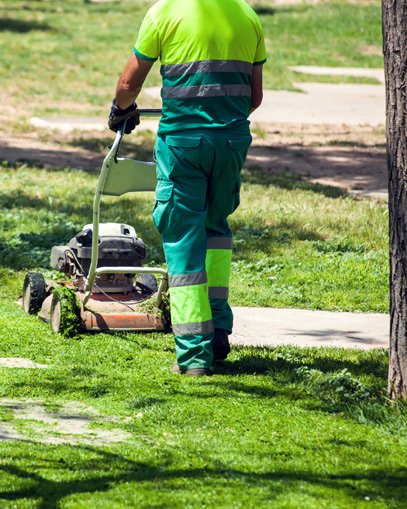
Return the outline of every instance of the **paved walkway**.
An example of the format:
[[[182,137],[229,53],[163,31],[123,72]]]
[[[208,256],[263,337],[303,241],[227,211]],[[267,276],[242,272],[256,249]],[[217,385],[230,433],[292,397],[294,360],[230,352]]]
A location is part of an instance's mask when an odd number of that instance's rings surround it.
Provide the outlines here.
[[[315,347],[327,346],[351,348],[368,349],[388,347],[389,343],[389,315],[374,313],[356,313],[313,311],[298,309],[283,309],[263,308],[233,307],[235,322],[234,331],[230,339],[232,344],[251,346],[264,346],[293,345]]]

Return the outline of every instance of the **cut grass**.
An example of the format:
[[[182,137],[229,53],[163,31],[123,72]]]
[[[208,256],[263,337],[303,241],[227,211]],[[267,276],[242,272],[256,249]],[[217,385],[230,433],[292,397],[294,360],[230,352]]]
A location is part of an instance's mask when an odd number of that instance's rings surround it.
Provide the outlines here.
[[[103,115],[111,100],[117,78],[132,50],[140,23],[151,2],[126,0],[113,4],[91,4],[78,0],[69,0],[57,5],[51,1],[18,1],[0,1],[0,9],[3,13],[0,22],[0,44],[8,50],[0,54],[0,70],[3,94],[8,94],[7,102],[38,115],[49,114]],[[324,2],[316,5],[306,4],[287,6],[265,7],[253,2],[258,11],[265,30],[269,61],[266,66],[264,80],[266,88],[293,90],[298,74],[288,70],[289,66],[302,65],[383,67],[380,52],[381,40],[380,1],[372,4],[337,2]],[[160,84],[159,64],[155,64],[145,86]],[[341,78],[314,77],[313,80],[338,82]],[[345,82],[354,82],[354,78],[345,78]],[[357,82],[366,83],[364,77]]]

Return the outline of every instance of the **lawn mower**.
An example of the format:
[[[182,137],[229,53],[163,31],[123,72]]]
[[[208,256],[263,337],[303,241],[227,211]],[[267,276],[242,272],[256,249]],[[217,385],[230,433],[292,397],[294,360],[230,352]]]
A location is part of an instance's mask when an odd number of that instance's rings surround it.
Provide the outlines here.
[[[103,195],[120,196],[128,192],[143,191],[154,191],[156,182],[155,163],[117,157],[124,132],[124,128],[118,131],[113,144],[102,165],[93,202],[93,222],[84,226],[81,232],[69,241],[68,245],[52,247],[50,266],[62,276],[46,281],[42,273],[30,272],[26,274],[23,287],[22,307],[25,312],[37,315],[43,320],[49,323],[53,331],[71,335],[79,331],[160,331],[169,328],[169,319],[167,293],[168,287],[168,274],[163,268],[142,266],[143,261],[146,257],[146,247],[132,226],[121,223],[100,223],[100,203]],[[140,110],[140,116],[160,116],[161,109]]]

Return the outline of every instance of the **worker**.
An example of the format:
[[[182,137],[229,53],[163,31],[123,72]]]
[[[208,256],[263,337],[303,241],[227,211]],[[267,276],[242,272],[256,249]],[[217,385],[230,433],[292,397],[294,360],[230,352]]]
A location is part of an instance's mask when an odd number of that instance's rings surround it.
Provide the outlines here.
[[[232,331],[233,321],[232,311],[228,303],[229,279],[231,264],[232,234],[226,218],[239,206],[240,174],[251,140],[248,117],[262,102],[262,67],[266,60],[263,30],[257,15],[244,0],[159,0],[148,11],[141,24],[133,53],[118,81],[109,119],[109,127],[116,132],[126,120],[126,133],[130,132],[140,121],[135,101],[154,62],[160,58],[162,81],[162,112],[155,147],[157,181],[153,219],[162,239],[169,275],[171,317],[176,349],[176,362],[173,371],[190,376],[210,376],[213,362],[225,360],[230,351],[228,336]]]

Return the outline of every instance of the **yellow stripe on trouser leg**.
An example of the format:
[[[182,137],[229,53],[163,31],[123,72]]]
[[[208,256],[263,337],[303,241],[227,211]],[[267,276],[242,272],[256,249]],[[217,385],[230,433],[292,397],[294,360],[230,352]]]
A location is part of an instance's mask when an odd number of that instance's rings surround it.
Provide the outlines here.
[[[175,336],[176,352],[177,361],[181,369],[189,369],[201,367],[209,368],[212,364],[213,355],[210,343],[212,338],[213,330],[212,314],[208,296],[208,288],[207,283],[191,285],[170,287],[170,295],[172,326],[173,332]]]
[[[211,310],[208,298],[208,286],[206,283],[187,286],[170,287],[170,291],[171,313],[173,330],[183,328],[178,326],[191,325],[191,329],[190,334],[207,333],[207,322],[211,322],[212,318]]]
[[[214,328],[223,329],[231,333],[233,325],[233,314],[228,302],[229,283],[231,264],[232,252],[231,248],[222,249],[209,247],[214,244],[222,245],[225,242],[229,242],[231,247],[231,238],[218,238],[214,243],[214,239],[208,239],[208,247],[206,257],[206,267],[208,279],[208,292],[212,314]]]
[[[206,256],[206,268],[209,288],[214,287],[221,287],[228,288],[229,286],[230,271],[232,254],[231,249],[208,249]]]

